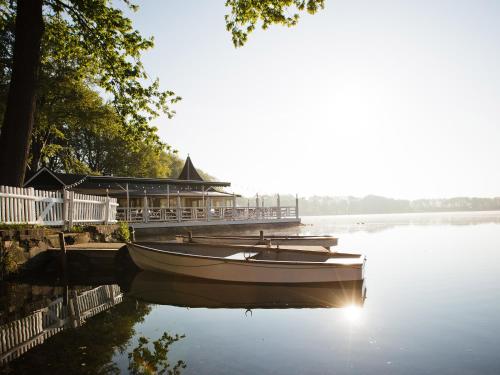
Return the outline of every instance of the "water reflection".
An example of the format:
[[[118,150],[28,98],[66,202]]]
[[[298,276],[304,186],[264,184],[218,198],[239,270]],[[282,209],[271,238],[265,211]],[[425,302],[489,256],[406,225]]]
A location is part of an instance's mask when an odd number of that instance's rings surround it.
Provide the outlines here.
[[[366,296],[366,288],[363,282],[353,282],[292,285],[294,284],[252,284],[209,281],[150,272],[139,272],[131,283],[129,295],[146,302],[158,304],[180,306],[194,308],[198,307],[211,308],[243,308],[247,309],[262,308],[324,308],[354,306],[362,306]]]

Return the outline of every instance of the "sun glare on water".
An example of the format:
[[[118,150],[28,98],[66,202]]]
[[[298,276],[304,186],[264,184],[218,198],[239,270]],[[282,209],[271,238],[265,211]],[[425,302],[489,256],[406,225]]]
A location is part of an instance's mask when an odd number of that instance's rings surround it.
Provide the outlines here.
[[[347,306],[343,308],[343,314],[346,320],[354,324],[360,324],[362,321],[362,307],[357,305],[352,304]]]

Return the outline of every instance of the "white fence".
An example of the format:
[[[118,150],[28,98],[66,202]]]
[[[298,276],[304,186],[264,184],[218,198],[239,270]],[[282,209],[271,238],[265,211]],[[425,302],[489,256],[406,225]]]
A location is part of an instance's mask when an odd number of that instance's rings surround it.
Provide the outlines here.
[[[118,205],[116,199],[103,196],[99,196],[80,194],[68,191],[50,191],[36,190],[32,188],[21,188],[5,186],[0,186],[0,223],[11,224],[34,224],[52,226],[57,226],[79,224],[102,223],[107,224],[116,222],[116,211]]]
[[[134,223],[165,222],[209,221],[216,221],[225,220],[229,221],[264,220],[298,218],[298,211],[297,207],[281,207],[217,207],[213,208],[199,207],[179,207],[167,208],[163,207],[131,208],[121,207],[117,209],[117,216],[120,221],[126,221]]]

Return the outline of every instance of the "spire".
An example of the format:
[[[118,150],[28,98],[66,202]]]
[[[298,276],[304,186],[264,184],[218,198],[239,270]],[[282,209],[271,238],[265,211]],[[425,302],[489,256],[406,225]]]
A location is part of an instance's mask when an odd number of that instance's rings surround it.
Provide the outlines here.
[[[203,181],[203,179],[199,174],[193,164],[189,155],[188,153],[188,155],[185,164],[178,178],[180,180],[192,180]]]

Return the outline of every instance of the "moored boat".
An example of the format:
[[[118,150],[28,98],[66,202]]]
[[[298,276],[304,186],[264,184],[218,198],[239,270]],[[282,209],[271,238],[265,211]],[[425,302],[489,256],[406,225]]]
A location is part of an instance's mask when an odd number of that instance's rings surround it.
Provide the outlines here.
[[[264,235],[263,232],[258,236],[247,235],[243,236],[199,236],[187,235],[189,236],[180,235],[176,236],[176,241],[183,243],[187,242],[191,243],[210,244],[256,245],[269,244],[280,246],[320,246],[327,249],[338,244],[338,239],[332,236],[323,236],[275,235]]]
[[[313,283],[351,281],[363,279],[365,259],[361,254],[355,254],[337,253],[301,250],[282,248],[269,248],[265,245],[257,246],[218,245],[188,243],[166,242],[136,242],[127,244],[132,259],[138,267],[144,270],[179,274],[187,276],[214,280],[257,283]]]

